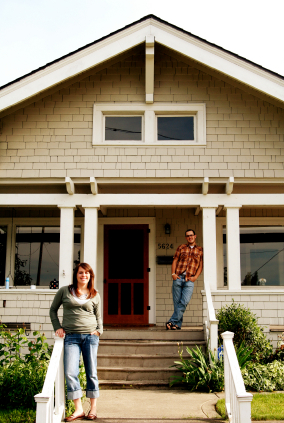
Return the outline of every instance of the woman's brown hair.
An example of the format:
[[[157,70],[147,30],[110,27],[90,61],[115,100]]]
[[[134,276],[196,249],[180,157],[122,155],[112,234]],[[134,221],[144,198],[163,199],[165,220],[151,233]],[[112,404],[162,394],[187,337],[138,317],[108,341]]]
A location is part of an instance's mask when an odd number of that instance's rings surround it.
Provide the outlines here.
[[[74,289],[76,295],[79,296],[78,287],[77,275],[80,267],[90,274],[90,278],[88,284],[88,286],[89,294],[87,298],[94,298],[97,293],[94,286],[94,282],[95,276],[93,270],[89,264],[87,263],[79,263],[75,268],[73,274],[73,284],[69,285],[69,289],[70,293],[72,293],[72,289]]]

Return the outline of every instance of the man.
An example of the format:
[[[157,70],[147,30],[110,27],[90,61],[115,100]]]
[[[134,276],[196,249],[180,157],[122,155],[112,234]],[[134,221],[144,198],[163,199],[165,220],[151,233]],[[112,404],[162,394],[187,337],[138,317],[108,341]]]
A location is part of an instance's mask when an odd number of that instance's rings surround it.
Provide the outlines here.
[[[194,287],[194,283],[197,279],[202,271],[203,267],[203,249],[195,244],[196,236],[194,229],[189,229],[184,233],[188,244],[183,244],[178,247],[174,256],[172,267],[172,276],[173,280],[172,291],[174,307],[174,313],[166,324],[167,330],[177,330],[181,329],[184,312],[191,298]]]

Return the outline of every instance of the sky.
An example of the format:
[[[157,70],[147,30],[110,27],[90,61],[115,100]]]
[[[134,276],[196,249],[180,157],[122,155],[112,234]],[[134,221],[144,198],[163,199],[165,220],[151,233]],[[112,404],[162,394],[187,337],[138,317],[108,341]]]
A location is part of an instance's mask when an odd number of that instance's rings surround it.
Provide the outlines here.
[[[284,0],[240,0],[236,1],[232,0],[120,0],[0,0],[0,86],[5,84],[108,34],[148,15],[153,14],[164,20],[258,64],[283,76],[284,72],[283,47],[283,22]]]

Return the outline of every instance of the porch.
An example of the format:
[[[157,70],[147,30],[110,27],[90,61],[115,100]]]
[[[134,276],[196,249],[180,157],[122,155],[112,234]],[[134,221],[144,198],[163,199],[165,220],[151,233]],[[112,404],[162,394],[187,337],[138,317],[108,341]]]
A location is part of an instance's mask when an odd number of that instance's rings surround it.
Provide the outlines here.
[[[12,286],[14,278],[17,227],[57,227],[60,238],[58,245],[58,272],[59,286],[68,285],[71,280],[74,261],[74,233],[81,236],[76,252],[80,251],[80,261],[89,262],[95,271],[97,288],[104,304],[105,296],[105,228],[112,225],[146,225],[149,230],[148,239],[148,253],[145,261],[148,272],[148,285],[143,307],[146,318],[146,324],[163,326],[171,313],[172,309],[170,264],[159,264],[158,256],[168,257],[170,262],[177,246],[184,242],[184,231],[191,226],[197,233],[197,244],[204,247],[204,271],[195,285],[195,290],[184,320],[185,325],[202,325],[207,317],[203,291],[206,286],[210,287],[215,309],[235,299],[251,308],[260,318],[259,322],[267,327],[284,324],[282,305],[284,299],[283,260],[279,255],[280,274],[278,286],[243,285],[241,271],[241,246],[239,234],[240,227],[282,227],[284,220],[284,201],[281,187],[272,183],[261,189],[259,184],[251,185],[224,178],[210,181],[206,178],[187,181],[166,180],[160,181],[138,180],[130,182],[114,180],[74,180],[67,179],[50,185],[28,182],[17,187],[10,185],[2,186],[0,225],[6,228],[6,251],[5,276],[10,276]],[[38,329],[40,324],[48,339],[52,339],[52,330],[47,312],[55,292],[39,284],[35,291],[20,287],[0,292],[3,305],[1,312],[2,321],[30,322],[33,329]],[[224,281],[224,262],[226,258],[227,279]],[[165,233],[165,224],[170,225],[170,233]],[[277,332],[273,332],[274,345],[277,340]],[[271,302],[262,300],[268,295]],[[237,193],[232,194],[233,186]],[[227,239],[224,245],[224,233]]]

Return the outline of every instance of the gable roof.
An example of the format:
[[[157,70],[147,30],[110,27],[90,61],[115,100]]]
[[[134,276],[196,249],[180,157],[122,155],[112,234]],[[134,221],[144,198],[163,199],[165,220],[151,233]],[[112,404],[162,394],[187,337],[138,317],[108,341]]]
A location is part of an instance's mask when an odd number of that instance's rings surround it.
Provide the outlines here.
[[[41,92],[73,77],[140,44],[145,42],[146,36],[151,35],[155,37],[155,42],[159,43],[218,72],[222,73],[284,103],[284,77],[212,43],[161,19],[153,15],[147,15],[139,20],[105,36],[43,66],[5,85],[0,88],[0,111],[15,105]]]

